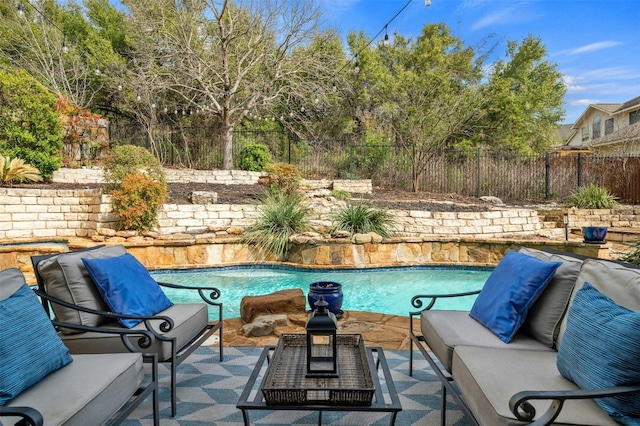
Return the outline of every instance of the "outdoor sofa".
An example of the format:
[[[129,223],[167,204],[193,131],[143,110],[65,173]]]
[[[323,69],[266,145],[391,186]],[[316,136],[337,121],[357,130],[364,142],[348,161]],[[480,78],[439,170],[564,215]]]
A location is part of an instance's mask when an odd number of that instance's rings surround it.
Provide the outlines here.
[[[25,282],[23,275],[16,267],[0,271],[0,394],[0,425],[80,425],[117,424],[124,420],[140,402],[151,396],[154,426],[159,424],[157,392],[157,368],[156,355],[147,355],[137,351],[132,345],[126,345],[131,352],[111,355],[70,355],[53,326],[78,327],[73,324],[65,324],[48,318],[34,292]],[[136,338],[143,348],[153,343],[154,337],[149,331],[111,330],[126,342],[130,338]],[[146,375],[143,368],[143,357],[151,364],[151,372]]]
[[[418,347],[443,384],[441,420],[445,425],[447,394],[451,395],[471,425],[491,426],[531,424],[540,425],[640,425],[640,270],[632,265],[545,250],[523,248],[518,252],[509,252],[498,264],[480,291],[471,311],[450,311],[433,309],[436,298],[431,295],[418,295],[412,299],[413,306],[421,310],[410,314],[411,328],[410,374],[413,374],[414,344]],[[412,318],[420,316],[420,330],[414,330]]]
[[[216,302],[220,295],[219,289],[212,287],[188,286],[156,282],[139,262],[121,245],[95,247],[57,254],[35,256],[31,258],[39,289],[38,293],[47,312],[59,321],[94,328],[89,331],[59,327],[59,335],[72,354],[103,354],[127,352],[128,348],[117,333],[108,333],[103,330],[124,330],[147,331],[154,336],[153,344],[143,352],[157,354],[158,362],[169,363],[171,374],[171,416],[175,416],[177,407],[176,388],[176,369],[184,360],[217,331],[218,335],[219,359],[223,361],[223,330],[222,303]],[[197,292],[204,303],[171,303],[160,287],[168,287]],[[209,321],[208,306],[212,306],[219,316],[217,321]],[[135,339],[126,343],[136,344]]]

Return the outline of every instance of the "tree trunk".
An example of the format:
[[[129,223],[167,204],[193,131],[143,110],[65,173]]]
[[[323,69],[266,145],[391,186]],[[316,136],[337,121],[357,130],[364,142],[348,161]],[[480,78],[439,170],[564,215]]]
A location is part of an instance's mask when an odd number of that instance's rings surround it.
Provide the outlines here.
[[[224,127],[223,138],[223,170],[233,170],[233,135],[234,127],[228,125]]]

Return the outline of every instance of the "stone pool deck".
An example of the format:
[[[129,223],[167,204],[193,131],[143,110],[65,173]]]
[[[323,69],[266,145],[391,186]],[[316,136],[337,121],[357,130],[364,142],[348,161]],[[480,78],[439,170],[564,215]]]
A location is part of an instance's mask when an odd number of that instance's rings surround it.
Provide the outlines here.
[[[409,333],[409,316],[398,316],[367,312],[355,311],[345,311],[343,317],[338,320],[338,333],[349,334],[362,334],[367,346],[380,346],[385,349],[392,350],[408,350],[410,342]],[[277,344],[280,335],[290,333],[305,333],[304,325],[307,318],[307,314],[288,314],[289,325],[277,327],[274,333],[266,336],[256,337],[245,337],[242,331],[243,322],[241,318],[233,318],[224,320],[224,328],[223,337],[225,346],[264,346]],[[419,330],[419,322],[416,318],[413,326]]]

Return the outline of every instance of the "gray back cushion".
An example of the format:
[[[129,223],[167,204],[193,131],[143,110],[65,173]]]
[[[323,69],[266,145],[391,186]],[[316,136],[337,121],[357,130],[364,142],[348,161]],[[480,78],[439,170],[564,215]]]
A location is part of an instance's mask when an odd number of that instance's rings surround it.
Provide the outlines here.
[[[547,346],[554,347],[560,332],[561,321],[567,308],[571,295],[582,265],[582,260],[565,255],[554,254],[528,248],[522,248],[518,251],[545,261],[554,261],[562,263],[543,293],[531,308],[521,330]]]
[[[38,265],[38,272],[44,281],[46,292],[50,295],[70,303],[93,309],[106,311],[110,310],[101,297],[96,286],[90,276],[81,259],[86,258],[109,258],[123,255],[127,252],[122,245],[115,246],[101,247],[92,250],[64,253],[41,261]],[[52,303],[52,308],[58,320],[75,324],[89,326],[98,326],[105,323],[105,318],[68,308]],[[73,333],[73,330],[63,329],[64,333]]]
[[[585,282],[589,282],[593,286],[599,291],[610,298],[617,304],[633,311],[640,312],[640,269],[625,266],[621,264],[604,260],[596,259],[587,259],[584,262],[571,295],[570,304],[572,303],[576,292],[582,288]],[[566,329],[566,315],[562,322],[557,344],[560,345],[562,337]]]
[[[0,301],[3,301],[9,298],[19,289],[26,283],[23,275],[21,271],[16,268],[9,268],[0,271]]]

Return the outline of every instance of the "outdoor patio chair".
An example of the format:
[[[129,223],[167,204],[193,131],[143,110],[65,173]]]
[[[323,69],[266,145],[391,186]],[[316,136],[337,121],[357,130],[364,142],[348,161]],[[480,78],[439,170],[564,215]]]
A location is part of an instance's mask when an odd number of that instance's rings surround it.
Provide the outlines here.
[[[221,295],[216,287],[189,286],[155,282],[140,263],[121,246],[103,246],[68,252],[35,256],[31,258],[42,302],[47,313],[57,321],[91,327],[106,328],[127,328],[150,331],[155,338],[154,344],[143,352],[157,354],[158,362],[169,364],[171,375],[171,417],[176,415],[176,369],[184,360],[218,330],[219,361],[223,361],[223,324],[222,303],[216,301]],[[116,353],[128,351],[118,334],[99,333],[59,327],[59,335],[72,354],[107,353]],[[134,295],[145,294],[144,303],[156,304],[156,299],[163,298],[169,303],[160,288],[165,287],[196,291],[205,303],[178,303],[168,306],[164,305],[160,311],[150,311],[138,308],[122,313],[122,309],[115,309],[113,305],[119,303],[117,299],[127,293],[129,284],[136,286],[137,292],[129,292]],[[117,289],[108,295],[102,282],[100,286],[94,282],[96,271],[105,273],[99,277],[124,282],[125,290]],[[219,320],[209,322],[208,315],[208,306],[214,307]],[[145,287],[140,283],[150,283],[150,287]],[[108,303],[102,297],[107,297]]]

